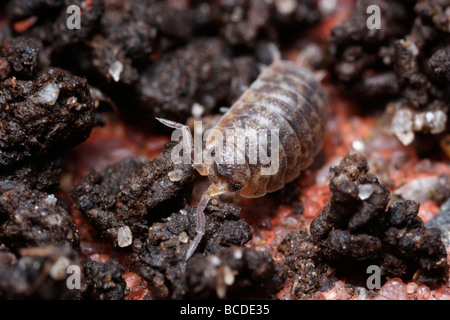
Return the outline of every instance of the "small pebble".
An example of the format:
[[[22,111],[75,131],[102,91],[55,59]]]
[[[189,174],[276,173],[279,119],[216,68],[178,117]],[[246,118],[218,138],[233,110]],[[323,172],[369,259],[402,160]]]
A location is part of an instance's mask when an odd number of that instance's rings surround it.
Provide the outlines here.
[[[117,238],[118,246],[121,247],[126,247],[132,244],[132,234],[130,228],[127,226],[123,226],[125,227],[120,227],[117,234]]]
[[[48,204],[53,206],[56,205],[57,201],[56,197],[52,194],[51,194],[46,197],[44,201]]]
[[[60,257],[52,266],[49,272],[50,276],[55,280],[62,280],[66,277],[67,273],[66,272],[67,268],[70,264],[70,262],[68,258],[64,257]]]
[[[205,110],[205,108],[201,105],[197,103],[194,103],[192,107],[191,113],[194,118],[200,118],[203,114]]]
[[[404,199],[414,199],[415,202],[423,203],[431,198],[436,189],[439,185],[439,181],[438,177],[430,176],[432,177],[418,178],[413,180],[407,184],[395,190],[394,193],[396,195],[400,195]]]
[[[173,247],[179,245],[180,241],[180,240],[178,236],[175,236],[164,242],[162,242],[162,246],[166,248]]]
[[[358,185],[358,195],[359,199],[364,200],[368,199],[372,194],[374,190],[374,188],[372,184],[361,184],[363,185]]]
[[[182,180],[183,174],[181,170],[175,170],[168,173],[168,174],[170,181],[175,182]]]
[[[441,237],[446,247],[450,246],[450,199],[447,200],[447,201],[442,204],[440,208],[438,213],[428,222],[426,223],[426,227],[430,228],[431,227],[435,227],[440,229],[441,231]]]
[[[412,294],[417,291],[418,287],[418,286],[415,282],[412,282],[408,283],[406,287],[407,291],[408,294]]]
[[[407,290],[405,285],[400,278],[394,278],[387,281],[379,291],[374,300],[407,300]]]
[[[352,147],[355,151],[362,152],[365,150],[365,146],[363,141],[359,140],[355,140],[354,142],[353,140]]]
[[[224,266],[223,270],[224,276],[224,283],[229,286],[233,285],[234,281],[235,281],[235,277],[232,270],[231,270],[229,266]]]
[[[357,299],[360,300],[366,300],[367,298],[367,290],[364,288],[363,287],[359,287],[359,289],[358,287],[356,291]]]
[[[54,83],[51,83],[45,86],[39,91],[32,96],[30,98],[33,103],[37,104],[54,105],[56,102],[58,98],[60,91],[59,87]]]
[[[108,72],[112,77],[115,82],[117,82],[120,80],[120,76],[123,70],[123,66],[121,62],[119,61],[115,61],[110,67],[108,70]]]
[[[411,110],[407,109],[399,109],[395,114],[392,120],[391,127],[393,132],[398,138],[405,146],[410,144],[414,140],[413,123],[413,114]]]
[[[426,285],[422,285],[418,288],[417,292],[418,296],[418,300],[429,300],[431,292],[429,287],[425,286]]]
[[[280,14],[286,14],[286,15],[291,13],[296,10],[297,5],[296,0],[275,0],[275,6],[277,10]]]
[[[180,242],[185,244],[188,243],[189,239],[187,233],[183,231],[184,232],[181,232],[178,236],[178,238]]]

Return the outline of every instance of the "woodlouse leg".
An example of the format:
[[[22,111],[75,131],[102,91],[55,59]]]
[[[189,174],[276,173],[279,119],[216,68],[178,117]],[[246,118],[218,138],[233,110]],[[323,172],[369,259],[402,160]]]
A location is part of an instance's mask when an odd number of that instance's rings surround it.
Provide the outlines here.
[[[198,205],[196,209],[196,223],[197,235],[192,241],[187,251],[186,258],[187,261],[194,252],[198,246],[202,238],[205,233],[205,214],[204,212],[209,201],[212,197],[223,193],[227,191],[226,185],[212,184],[203,194]]]
[[[196,209],[196,228],[197,234],[190,244],[186,254],[185,260],[187,261],[191,256],[198,246],[202,238],[205,233],[205,221],[206,223],[204,211],[208,203],[212,196],[208,189],[203,195]]]

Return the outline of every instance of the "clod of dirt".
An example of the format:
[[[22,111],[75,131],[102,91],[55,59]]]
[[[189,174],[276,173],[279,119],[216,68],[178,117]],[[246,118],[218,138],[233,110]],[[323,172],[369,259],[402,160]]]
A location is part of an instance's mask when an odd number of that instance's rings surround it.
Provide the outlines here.
[[[200,38],[192,41],[187,45],[165,55],[144,69],[136,88],[140,103],[140,110],[145,112],[145,114],[169,119],[183,123],[192,113],[194,103],[200,104],[204,109],[203,113],[208,114],[219,105],[231,106],[232,104],[252,82],[258,73],[256,61],[249,56],[234,58],[223,41],[217,38]]]
[[[197,255],[188,261],[186,268],[186,279],[187,297],[197,299],[219,298],[224,299],[248,297],[269,297],[280,290],[284,286],[285,274],[284,269],[274,261],[268,253],[250,249],[232,247],[206,257]]]
[[[141,158],[128,158],[108,167],[102,172],[95,172],[83,178],[77,185],[72,193],[72,196],[76,202],[77,208],[84,213],[93,208],[101,208],[105,209],[112,208],[115,204],[116,200],[114,196],[118,194],[122,188],[128,181],[133,173],[138,171],[149,160]]]
[[[89,258],[84,261],[83,267],[85,278],[85,282],[83,288],[83,296],[86,298],[101,300],[123,300],[125,295],[126,283],[123,277],[124,268],[118,261],[111,259],[104,263],[95,261]]]
[[[56,197],[52,194],[49,194],[31,189],[23,183],[12,181],[0,181],[0,242],[6,245],[12,250],[16,251],[22,248],[32,246],[56,245],[59,246],[69,245],[73,247],[77,247],[79,243],[78,232],[70,216],[65,209],[58,205]]]
[[[162,222],[156,222],[149,229],[147,235],[133,242],[133,248],[143,263],[140,269],[142,274],[153,286],[151,295],[161,298],[165,297],[180,298],[185,296],[187,291],[185,282],[186,254],[190,242],[196,235],[195,224],[195,207],[185,206],[184,208],[173,214]],[[222,202],[217,199],[212,199],[206,209],[206,232],[196,252],[202,252],[206,254],[216,253],[232,246],[242,246],[250,240],[252,236],[250,229],[244,219],[240,217],[240,208],[232,204]],[[172,288],[171,293],[168,288]]]
[[[59,185],[61,172],[62,171],[61,162],[59,158],[54,159],[52,158],[43,157],[37,161],[31,162],[18,167],[17,169],[7,170],[0,171],[0,180],[19,181],[27,185],[32,189],[50,192],[54,190]]]
[[[52,50],[56,50],[62,46],[66,46],[76,44],[86,39],[95,30],[99,20],[104,11],[104,0],[91,0],[87,2],[83,0],[73,0],[68,4],[63,1],[53,0],[33,0],[29,1],[19,0],[13,0],[8,3],[7,9],[8,19],[11,23],[35,17],[36,21],[32,23],[29,29],[23,31],[23,35],[28,38],[33,38],[43,42],[47,46],[52,47]],[[68,19],[74,12],[67,13],[69,5],[75,5],[80,9],[81,23],[81,28],[68,29]]]
[[[65,1],[29,0],[11,0],[6,9],[10,24],[0,31],[0,40],[16,38],[18,34],[25,39],[32,39],[40,53],[40,63],[42,67],[57,66],[88,77],[90,84],[96,86],[115,99],[120,109],[129,116],[147,121],[159,115],[183,123],[191,114],[193,104],[203,106],[205,115],[224,106],[229,107],[258,75],[257,62],[270,63],[272,55],[267,48],[268,43],[291,43],[292,30],[300,30],[305,26],[319,21],[321,14],[318,0],[298,1],[265,1],[251,0],[227,1],[207,1],[197,0],[177,2],[158,0],[105,1],[101,0],[86,1],[78,0],[70,2],[81,9],[82,29],[68,29],[66,22],[69,17]],[[25,21],[25,28],[17,32],[16,23]],[[24,72],[33,67],[21,65]],[[0,80],[7,66],[0,73]],[[30,51],[29,58],[35,54]]]
[[[450,5],[449,0],[423,1],[415,1],[415,5],[404,1],[358,1],[351,18],[332,29],[327,48],[329,67],[336,81],[348,92],[364,101],[364,105],[372,107],[371,100],[380,105],[380,101],[388,102],[385,113],[392,119],[391,130],[404,145],[411,144],[415,138],[415,132],[428,133],[435,135],[447,130],[448,106],[449,99],[447,78],[450,73],[449,24],[448,12]],[[381,28],[369,30],[366,24],[369,16],[366,12],[369,5],[378,5],[382,13]]]
[[[291,280],[292,284],[290,288],[290,294],[293,299],[305,299],[312,296],[315,292],[321,289],[327,278],[327,271],[328,267],[322,258],[322,254],[318,245],[314,243],[305,230],[289,233],[279,245],[278,250],[283,256],[282,263],[288,267],[288,275]]]
[[[71,288],[67,285],[68,276],[67,269],[70,266],[80,267],[79,255],[75,250],[68,246],[59,247],[51,246],[42,246],[38,247],[29,247],[21,249],[18,254],[12,253],[0,246],[0,298],[5,299],[41,299],[45,300],[66,299],[79,299],[81,295],[80,288],[75,287]],[[80,274],[79,285],[83,281],[81,271]]]
[[[419,204],[409,200],[396,201],[386,210],[389,199],[389,191],[387,187],[379,183],[375,175],[369,173],[367,161],[361,154],[349,153],[337,167],[330,168],[330,188],[332,196],[327,206],[310,224],[310,237],[301,232],[289,235],[280,246],[279,250],[286,255],[285,260],[291,267],[292,278],[299,280],[294,283],[292,290],[297,297],[304,297],[320,287],[323,272],[330,266],[334,269],[337,276],[343,276],[357,282],[363,279],[368,266],[375,265],[379,267],[383,278],[398,277],[408,279],[434,287],[445,281],[448,269],[446,249],[441,239],[441,231],[436,228],[426,228],[418,215]],[[308,263],[318,270],[314,277],[299,277],[309,269],[303,265]],[[292,266],[290,262],[294,259],[301,261]],[[299,248],[297,253],[293,248]]]
[[[3,63],[9,64],[11,71],[3,76],[0,86],[0,146],[2,151],[0,155],[0,170],[10,170],[28,161],[51,155],[59,154],[85,140],[89,135],[94,125],[94,105],[86,80],[72,75],[68,72],[57,68],[50,68],[38,72],[35,68],[38,62],[38,49],[31,40],[15,39],[1,43],[0,56],[4,57]]]
[[[39,43],[35,40],[20,38],[9,39],[1,43],[0,50],[0,56],[2,56],[2,73],[1,80],[5,80],[10,73],[27,77],[31,77],[36,69],[38,65],[39,51],[40,53]]]
[[[79,183],[72,195],[76,202],[76,206],[86,215],[94,226],[100,231],[102,235],[111,238],[115,244],[121,247],[126,247],[130,245],[135,237],[140,237],[147,232],[149,226],[152,222],[170,214],[171,210],[178,210],[189,198],[194,176],[194,170],[190,164],[174,164],[171,158],[171,152],[176,142],[167,143],[165,148],[156,159],[147,162],[141,159],[127,159],[106,169],[104,173],[93,173]],[[171,174],[174,170],[179,173],[179,179],[171,179]]]
[[[389,189],[384,185],[379,184],[377,179],[374,175],[368,174],[368,165],[366,160],[361,154],[349,154],[340,162],[339,166],[330,168],[330,189],[333,195],[328,205],[311,224],[311,235],[317,241],[321,241],[326,238],[332,230],[334,236],[340,237],[344,235],[335,231],[336,229],[352,231],[357,231],[366,227],[375,218],[384,213],[389,197]],[[348,254],[358,254],[352,252],[352,250],[348,249]],[[368,238],[360,241],[372,241]],[[363,258],[365,254],[361,252]]]

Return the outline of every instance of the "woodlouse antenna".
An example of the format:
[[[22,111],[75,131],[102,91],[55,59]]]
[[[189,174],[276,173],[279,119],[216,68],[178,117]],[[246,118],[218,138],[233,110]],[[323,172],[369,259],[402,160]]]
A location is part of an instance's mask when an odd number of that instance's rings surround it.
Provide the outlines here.
[[[321,50],[316,46],[310,46],[305,49],[302,50],[297,56],[295,63],[298,67],[306,69],[310,71],[314,74],[317,81],[320,82],[326,77],[327,73],[325,70],[316,70],[311,64],[311,58],[313,58],[316,53],[316,50]]]
[[[275,44],[274,43],[270,43],[268,46],[268,48],[272,56],[272,63],[275,63],[281,61],[281,54],[279,50]]]
[[[192,161],[194,160],[193,138],[189,127],[183,124],[179,123],[169,120],[161,118],[156,118],[157,120],[166,126],[171,128],[178,129],[182,130],[183,141],[184,145],[184,150],[186,150],[189,154]]]
[[[307,58],[301,53],[299,53],[295,61],[295,65],[296,65],[301,68],[305,68],[310,70],[311,68]]]

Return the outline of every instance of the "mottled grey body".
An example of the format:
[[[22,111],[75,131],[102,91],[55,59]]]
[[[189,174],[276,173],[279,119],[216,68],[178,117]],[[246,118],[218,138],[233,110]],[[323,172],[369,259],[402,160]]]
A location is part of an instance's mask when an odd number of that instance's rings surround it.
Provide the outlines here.
[[[186,260],[194,253],[205,232],[205,220],[204,211],[211,197],[227,191],[238,191],[242,197],[256,198],[280,189],[287,183],[298,177],[301,171],[311,164],[315,155],[320,151],[323,142],[328,111],[325,93],[315,75],[293,63],[287,61],[283,61],[276,57],[274,62],[262,71],[258,77],[226,114],[225,113],[214,129],[220,130],[222,139],[226,139],[228,129],[257,130],[278,130],[279,162],[278,170],[273,175],[263,175],[261,170],[263,166],[262,162],[226,163],[204,163],[196,166],[197,171],[202,175],[208,176],[212,184],[204,193],[196,209],[196,220],[197,234],[190,244],[186,256]],[[158,120],[170,127],[182,130],[186,149],[191,154],[193,149],[193,141],[189,127],[163,119]],[[224,141],[218,141],[217,136],[211,136],[207,138],[205,152],[214,153],[218,150],[218,145],[229,145]],[[244,154],[245,159],[249,159],[248,149],[240,150],[233,136],[232,149]],[[220,152],[227,154],[226,148],[222,148]]]
[[[325,92],[313,73],[290,62],[277,60],[263,70],[259,76],[217,124],[216,129],[223,131],[225,137],[225,130],[231,128],[250,129],[278,129],[280,142],[279,151],[279,171],[273,176],[260,174],[261,163],[249,164],[251,175],[249,180],[240,188],[240,194],[244,197],[260,197],[268,192],[272,192],[280,189],[287,183],[299,176],[300,172],[311,164],[315,155],[319,152],[323,143],[327,116],[327,106]],[[237,166],[233,176],[239,175]]]

